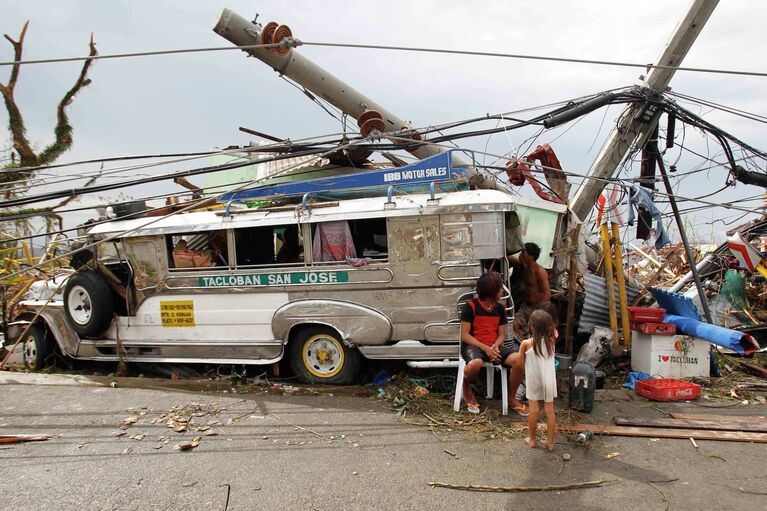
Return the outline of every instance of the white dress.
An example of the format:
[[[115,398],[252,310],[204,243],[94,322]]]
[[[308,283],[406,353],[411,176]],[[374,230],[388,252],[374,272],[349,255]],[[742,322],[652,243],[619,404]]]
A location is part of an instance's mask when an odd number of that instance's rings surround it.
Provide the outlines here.
[[[526,392],[528,400],[549,402],[553,402],[554,398],[557,397],[557,389],[554,357],[554,353],[546,354],[546,347],[542,346],[543,355],[537,355],[531,346],[525,353],[525,368]]]

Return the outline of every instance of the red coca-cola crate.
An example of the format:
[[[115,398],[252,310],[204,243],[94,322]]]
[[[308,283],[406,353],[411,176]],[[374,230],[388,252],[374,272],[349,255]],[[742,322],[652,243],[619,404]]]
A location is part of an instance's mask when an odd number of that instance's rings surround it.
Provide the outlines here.
[[[652,400],[661,401],[695,400],[699,398],[701,390],[700,385],[676,379],[649,379],[647,380],[641,380],[636,382],[636,393]]]
[[[661,308],[641,307],[628,307],[630,321],[636,323],[659,323],[663,321],[666,311],[667,310]]]
[[[668,323],[632,323],[630,324],[631,330],[643,333],[649,335],[676,335],[676,325]]]

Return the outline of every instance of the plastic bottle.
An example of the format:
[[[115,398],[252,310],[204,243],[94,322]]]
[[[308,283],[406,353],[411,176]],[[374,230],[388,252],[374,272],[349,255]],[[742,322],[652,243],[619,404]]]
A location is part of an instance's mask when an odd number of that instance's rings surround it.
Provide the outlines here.
[[[590,440],[594,439],[594,435],[593,431],[589,430],[586,430],[578,434],[577,438],[577,442],[583,444]]]

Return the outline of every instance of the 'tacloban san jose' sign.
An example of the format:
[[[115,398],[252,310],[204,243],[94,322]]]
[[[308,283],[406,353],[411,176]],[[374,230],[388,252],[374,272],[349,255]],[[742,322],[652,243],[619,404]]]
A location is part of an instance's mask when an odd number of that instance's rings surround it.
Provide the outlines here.
[[[203,287],[244,287],[267,286],[302,285],[325,284],[331,284],[349,282],[348,272],[342,271],[328,271],[324,272],[303,272],[281,273],[272,273],[241,275],[231,275],[203,276],[198,278],[198,286]]]

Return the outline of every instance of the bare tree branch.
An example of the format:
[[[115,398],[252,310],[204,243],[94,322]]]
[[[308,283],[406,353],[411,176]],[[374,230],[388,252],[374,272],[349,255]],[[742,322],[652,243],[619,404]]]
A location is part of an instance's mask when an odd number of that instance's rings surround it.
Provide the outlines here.
[[[9,130],[12,136],[12,141],[14,149],[20,154],[20,166],[38,166],[38,160],[37,156],[30,146],[30,144],[26,137],[26,129],[24,123],[23,118],[14,98],[14,90],[17,82],[20,66],[19,64],[13,64],[11,74],[7,85],[0,84],[0,93],[2,93],[7,111],[9,115]],[[22,60],[23,44],[29,23],[28,19],[23,26],[18,42],[5,33],[5,38],[14,46],[14,58],[16,62]]]
[[[29,20],[27,20],[23,27],[18,41],[14,41],[9,35],[5,34],[5,38],[14,46],[14,61],[18,62],[22,60],[23,45],[25,37],[29,24]],[[17,81],[20,67],[20,64],[14,64],[7,87],[12,96]]]
[[[65,110],[73,101],[78,92],[84,87],[90,84],[91,80],[87,76],[88,70],[92,64],[93,60],[89,58],[85,61],[81,70],[79,77],[71,89],[67,92],[59,103],[57,109],[57,124],[54,131],[56,137],[55,142],[45,148],[39,156],[39,160],[38,164],[43,165],[47,164],[58,158],[61,154],[69,149],[72,143],[72,128]],[[92,33],[91,33],[89,47],[89,57],[93,57],[98,55]]]

